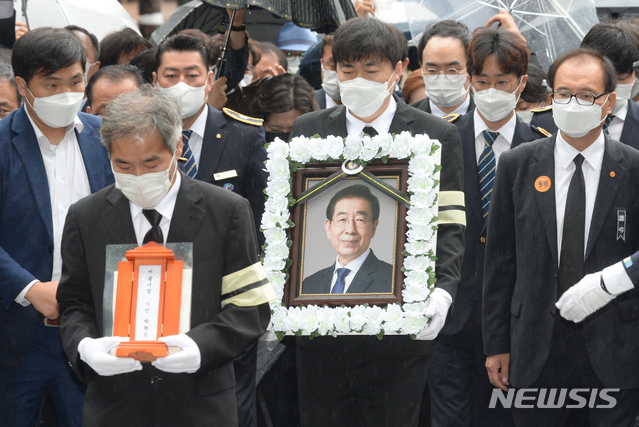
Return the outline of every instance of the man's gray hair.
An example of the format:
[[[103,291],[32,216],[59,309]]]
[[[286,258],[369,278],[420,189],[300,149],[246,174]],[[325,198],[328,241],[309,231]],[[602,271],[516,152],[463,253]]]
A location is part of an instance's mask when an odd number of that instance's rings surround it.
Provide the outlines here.
[[[167,149],[174,155],[182,129],[182,121],[180,109],[174,98],[148,85],[146,85],[131,92],[118,96],[109,103],[103,115],[100,133],[102,142],[110,156],[112,142],[117,139],[135,136],[141,141],[143,137],[155,132],[160,136]]]

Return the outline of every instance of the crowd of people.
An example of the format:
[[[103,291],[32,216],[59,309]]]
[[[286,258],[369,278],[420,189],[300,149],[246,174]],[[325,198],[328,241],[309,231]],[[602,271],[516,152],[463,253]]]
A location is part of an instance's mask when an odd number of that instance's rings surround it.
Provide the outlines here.
[[[405,34],[376,18],[373,1],[356,1],[357,17],[345,22],[332,34],[320,35],[290,23],[283,26],[275,43],[252,39],[243,19],[248,9],[227,10],[228,47],[223,33],[211,35],[192,28],[166,37],[155,47],[131,28],[113,32],[101,40],[81,26],[15,30],[15,44],[0,48],[0,418],[6,426],[157,426],[172,425],[259,426],[636,426],[639,414],[639,212],[639,23],[622,21],[596,24],[577,45],[544,70],[510,15],[502,11],[474,31],[459,21],[431,22],[410,52]],[[437,280],[423,309],[430,322],[415,336],[286,336],[283,354],[257,384],[258,350],[272,349],[277,338],[267,330],[275,294],[259,261],[265,239],[261,226],[266,200],[268,143],[303,136],[369,137],[406,132],[427,135],[441,144],[435,272]],[[158,340],[180,350],[146,364],[112,352],[128,338],[111,336],[104,314],[106,246],[151,243],[193,242],[190,329]],[[353,284],[370,256],[388,278],[394,266],[379,261],[367,246],[379,226],[379,203],[366,184],[339,191],[327,208],[326,231],[338,254],[334,263],[304,284],[330,294],[359,292]]]

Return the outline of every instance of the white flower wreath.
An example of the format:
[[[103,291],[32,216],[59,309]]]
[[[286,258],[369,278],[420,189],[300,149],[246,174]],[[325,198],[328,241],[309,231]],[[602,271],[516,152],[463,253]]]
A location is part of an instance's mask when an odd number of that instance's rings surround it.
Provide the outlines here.
[[[312,337],[321,335],[356,334],[376,335],[380,339],[385,334],[407,334],[413,337],[427,326],[429,319],[424,315],[426,302],[433,290],[435,252],[431,242],[436,233],[437,217],[430,211],[437,201],[439,182],[435,177],[441,166],[435,163],[433,156],[440,147],[439,143],[423,134],[412,136],[408,131],[397,135],[388,134],[359,138],[350,136],[346,138],[330,136],[324,139],[317,137],[296,137],[288,144],[278,138],[267,146],[268,158],[265,164],[269,175],[266,191],[267,199],[261,226],[266,240],[263,264],[266,275],[278,298],[271,303],[272,317],[269,327],[280,339],[288,332]],[[403,304],[390,304],[385,307],[364,305],[358,305],[354,307],[302,306],[288,308],[282,305],[285,284],[288,279],[287,271],[291,264],[290,253],[292,242],[285,230],[295,225],[290,219],[290,208],[295,202],[291,193],[291,173],[309,162],[331,162],[351,160],[364,164],[374,159],[382,159],[385,163],[389,158],[408,159],[408,190],[411,205],[407,213],[408,230],[402,270],[405,276],[402,293]]]

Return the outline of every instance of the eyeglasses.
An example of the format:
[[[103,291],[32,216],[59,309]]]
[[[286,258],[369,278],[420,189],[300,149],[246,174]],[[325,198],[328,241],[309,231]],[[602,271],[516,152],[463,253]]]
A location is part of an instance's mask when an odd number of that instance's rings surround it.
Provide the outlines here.
[[[364,217],[356,217],[351,220],[344,218],[339,218],[331,222],[337,227],[341,229],[346,228],[352,221],[357,229],[362,229],[367,227],[371,222],[370,220]]]
[[[500,80],[494,83],[489,82],[486,80],[474,80],[471,82],[476,91],[488,90],[492,85],[498,90],[506,92],[511,92],[513,88],[514,84],[519,83],[519,80],[512,82],[509,80]]]
[[[594,104],[597,99],[609,93],[608,92],[604,92],[599,95],[594,95],[593,93],[585,92],[577,92],[576,94],[572,94],[567,91],[557,91],[550,94],[555,103],[560,104],[566,104],[570,103],[573,97],[574,97],[579,105],[586,106],[590,106]]]
[[[431,81],[436,79],[439,75],[443,74],[447,79],[452,80],[457,80],[460,76],[464,76],[466,73],[466,68],[462,69],[463,70],[458,70],[454,68],[450,68],[441,71],[434,68],[429,68],[422,71],[422,75]]]

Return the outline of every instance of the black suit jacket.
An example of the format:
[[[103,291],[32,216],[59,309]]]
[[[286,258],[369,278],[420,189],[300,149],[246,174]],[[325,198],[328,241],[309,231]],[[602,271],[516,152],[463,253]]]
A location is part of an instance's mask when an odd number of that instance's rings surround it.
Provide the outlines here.
[[[371,251],[353,279],[346,293],[380,293],[392,291],[392,278],[393,266],[377,258],[371,249]],[[302,286],[302,294],[328,294],[330,290],[335,264],[332,265],[313,274],[304,280]]]
[[[240,276],[258,262],[256,236],[253,227],[246,225],[252,222],[250,207],[246,200],[228,191],[189,178],[182,174],[182,180],[166,242],[193,242],[193,268],[190,336],[197,344],[201,354],[201,368],[194,374],[167,374],[145,364],[143,371],[101,378],[80,359],[77,346],[84,337],[98,338],[103,336],[103,300],[106,245],[111,244],[137,244],[128,199],[113,185],[74,204],[68,212],[62,243],[63,271],[57,294],[60,310],[62,343],[71,365],[79,376],[88,382],[84,416],[92,415],[99,422],[108,424],[111,416],[115,416],[123,398],[144,407],[146,395],[134,391],[153,383],[153,378],[163,378],[177,385],[178,392],[168,399],[167,394],[176,390],[156,391],[153,398],[156,404],[169,405],[185,425],[200,425],[205,422],[198,411],[189,412],[190,402],[181,401],[180,387],[189,390],[195,389],[203,400],[195,403],[196,407],[213,403],[226,406],[230,410],[218,416],[222,425],[230,425],[236,420],[232,360],[263,334],[270,319],[270,308],[266,302],[241,306],[228,302],[236,292],[224,291],[227,277],[233,273]],[[249,283],[238,292],[246,292],[251,287],[267,296],[269,284]],[[231,390],[216,397],[213,393]]]
[[[427,134],[433,139],[437,139],[441,142],[440,202],[438,237],[436,251],[438,259],[436,263],[436,286],[445,290],[455,299],[460,274],[464,244],[465,221],[463,207],[463,161],[461,144],[459,133],[454,125],[409,106],[397,99],[397,109],[389,130],[391,134],[409,131],[415,134]],[[301,135],[310,136],[317,134],[324,138],[330,135],[347,137],[346,118],[346,108],[341,105],[329,109],[305,114],[296,119],[291,134],[291,138]],[[432,349],[432,343],[428,341],[413,341],[405,337],[387,337],[380,341],[373,337],[363,337],[371,340],[363,340],[369,343],[372,351],[384,355],[407,356],[417,354],[428,354]],[[453,202],[446,204],[441,201],[442,195],[448,195]],[[306,339],[303,345],[312,344]],[[339,340],[331,340],[335,344]]]
[[[620,141],[636,149],[639,149],[639,106],[631,98],[628,102],[628,109],[624,123],[622,133],[620,137]]]
[[[250,203],[257,231],[259,230],[262,214],[264,210],[265,197],[263,191],[266,187],[267,176],[263,166],[268,156],[264,147],[265,141],[265,134],[262,126],[256,126],[243,123],[208,105],[208,113],[199,165],[195,179],[223,187],[232,187],[232,191],[246,198]],[[216,179],[215,174],[234,170],[238,175],[232,178]]]
[[[518,388],[531,386],[538,378],[548,358],[555,320],[559,314],[554,305],[557,300],[558,259],[554,163],[555,136],[522,145],[501,155],[492,196],[488,223],[483,304],[483,327],[484,349],[487,355],[510,353],[510,383]],[[605,151],[584,261],[584,274],[596,272],[635,252],[639,245],[639,151],[606,137]],[[583,321],[584,334],[592,367],[599,380],[607,387],[627,389],[639,387],[639,312],[639,290],[635,289],[622,295]],[[534,190],[535,180],[541,176],[550,177],[551,187],[546,193]],[[625,240],[617,237],[618,213],[626,210],[626,227]]]
[[[425,112],[433,114],[432,113],[430,103],[428,98],[424,99],[411,104],[409,105],[413,107]],[[475,107],[473,96],[469,94],[470,100],[468,108],[465,113],[471,112]]]
[[[470,112],[455,121],[460,133],[463,148],[464,164],[464,188],[466,207],[466,217],[465,252],[457,296],[453,309],[441,333],[445,335],[452,335],[458,332],[468,320],[474,306],[481,303],[481,292],[483,279],[486,230],[481,207],[481,195],[478,172],[475,143],[474,120],[474,113]],[[523,143],[532,141],[543,137],[522,120],[516,116],[516,126],[510,148],[514,148]]]

